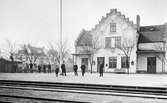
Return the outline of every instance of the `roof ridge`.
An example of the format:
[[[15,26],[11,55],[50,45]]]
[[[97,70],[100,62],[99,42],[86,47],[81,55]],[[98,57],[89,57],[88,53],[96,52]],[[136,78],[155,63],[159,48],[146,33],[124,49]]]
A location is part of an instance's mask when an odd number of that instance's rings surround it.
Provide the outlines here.
[[[148,25],[146,26],[139,26],[142,27],[146,27],[157,26],[165,26],[163,25]]]
[[[117,11],[117,9],[110,9],[110,12],[105,14],[107,15],[105,16],[106,17],[102,16],[100,22],[99,20],[98,24],[96,24],[94,28],[91,29],[91,31],[96,29],[102,25],[107,18],[113,14],[117,14],[119,16],[131,25],[134,25],[133,21],[129,20],[130,19],[123,14],[122,15],[120,11]]]
[[[89,33],[91,31],[83,29],[82,30],[79,34],[79,35],[75,41],[75,46],[76,46],[78,41],[79,41],[82,36],[86,34],[86,32]]]

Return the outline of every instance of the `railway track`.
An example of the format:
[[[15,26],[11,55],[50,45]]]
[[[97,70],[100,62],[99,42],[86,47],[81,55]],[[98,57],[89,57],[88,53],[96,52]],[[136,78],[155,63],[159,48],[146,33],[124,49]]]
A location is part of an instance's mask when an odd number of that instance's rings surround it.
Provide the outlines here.
[[[134,86],[130,86],[114,85],[110,85],[92,84],[72,83],[68,83],[52,82],[42,82],[24,81],[5,80],[0,80],[0,88],[14,89],[29,90],[43,91],[58,92],[78,93],[88,94],[99,95],[107,95],[122,96],[135,97],[150,98],[163,99],[167,99],[167,88],[163,87],[152,87]],[[45,99],[43,98],[27,97],[29,100],[30,99],[44,100]],[[8,97],[12,98],[12,95],[2,95],[1,93],[0,97]],[[62,100],[63,101],[59,100],[61,102],[72,102],[72,101]],[[57,100],[51,99],[47,101],[59,101]],[[20,97],[19,96],[13,96],[13,98],[18,98]],[[20,98],[26,98],[26,97],[22,96],[21,95]],[[77,101],[73,101],[74,102],[79,102]]]

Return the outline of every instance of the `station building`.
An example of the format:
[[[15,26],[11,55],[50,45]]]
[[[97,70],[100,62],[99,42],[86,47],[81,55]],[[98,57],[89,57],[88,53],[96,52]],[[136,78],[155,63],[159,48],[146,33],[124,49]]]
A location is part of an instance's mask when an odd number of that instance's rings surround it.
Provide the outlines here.
[[[83,62],[87,66],[86,71],[91,72],[98,72],[100,63],[103,62],[104,64],[104,71],[106,72],[110,72],[133,73],[138,73],[142,72],[147,73],[163,73],[167,72],[167,68],[166,63],[167,62],[166,55],[166,47],[167,24],[162,25],[140,26],[140,17],[138,14],[136,17],[136,23],[135,23],[128,18],[120,12],[115,9],[111,9],[109,13],[108,12],[104,18],[103,16],[100,22],[99,20],[99,23],[95,25],[95,27],[90,30],[82,30],[78,37],[75,41],[75,52],[73,55],[74,60],[74,64],[77,64],[79,68]]]

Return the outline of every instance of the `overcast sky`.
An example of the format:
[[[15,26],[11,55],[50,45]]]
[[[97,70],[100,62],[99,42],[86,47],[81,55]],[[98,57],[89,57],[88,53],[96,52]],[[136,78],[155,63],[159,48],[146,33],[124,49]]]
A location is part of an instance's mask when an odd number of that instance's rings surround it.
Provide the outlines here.
[[[12,42],[16,41],[17,44],[26,43],[30,43],[33,45],[42,47],[47,45],[47,41],[54,43],[59,39],[59,27],[60,15],[59,11],[60,9],[59,0],[0,0],[0,47],[5,48],[6,43],[5,39],[11,40]],[[106,15],[106,13],[109,13],[111,9],[115,8],[131,20],[135,22],[136,15],[139,14],[141,18],[141,25],[157,25],[164,24],[167,20],[167,0],[63,0],[63,40],[68,42],[70,48],[74,53],[74,42],[82,29],[90,30],[92,28],[100,21],[101,17]]]

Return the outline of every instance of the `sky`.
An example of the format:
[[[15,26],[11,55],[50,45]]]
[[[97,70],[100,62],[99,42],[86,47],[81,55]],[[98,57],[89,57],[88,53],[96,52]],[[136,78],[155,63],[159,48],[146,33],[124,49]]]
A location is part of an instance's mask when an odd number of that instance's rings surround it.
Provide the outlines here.
[[[7,45],[6,40],[10,40],[12,43],[21,44],[27,44],[29,43],[35,46],[48,48],[48,41],[56,45],[60,37],[60,0],[0,0],[0,49],[3,50]],[[136,15],[140,15],[141,21],[141,26],[152,25],[159,25],[164,24],[167,20],[167,0],[62,0],[62,33],[63,41],[67,42],[68,46],[71,50],[71,53],[74,53],[74,43],[82,29],[91,30],[101,19],[101,17],[106,15],[110,10],[115,8],[136,24]]]

